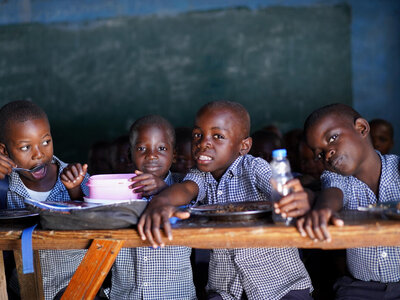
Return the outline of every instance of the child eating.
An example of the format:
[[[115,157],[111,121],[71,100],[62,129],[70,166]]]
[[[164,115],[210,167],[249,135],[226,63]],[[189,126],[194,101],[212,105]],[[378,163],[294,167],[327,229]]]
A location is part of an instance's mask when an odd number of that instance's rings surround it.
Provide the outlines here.
[[[29,198],[42,201],[68,201],[72,199],[82,199],[83,191],[87,192],[86,184],[88,177],[86,173],[87,165],[73,164],[69,166],[53,155],[53,143],[48,119],[46,114],[41,108],[31,101],[20,100],[8,103],[0,109],[0,179],[8,178],[7,209],[25,208],[24,199]],[[85,250],[39,250],[45,300],[50,300],[61,290],[66,287],[85,254]],[[38,167],[34,172],[12,170],[16,166],[31,170]]]

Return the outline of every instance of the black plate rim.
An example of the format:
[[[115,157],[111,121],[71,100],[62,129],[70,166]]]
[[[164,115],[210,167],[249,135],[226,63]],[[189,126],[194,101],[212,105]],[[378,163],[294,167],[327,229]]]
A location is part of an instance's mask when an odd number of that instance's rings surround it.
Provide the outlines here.
[[[6,220],[21,219],[26,218],[39,216],[39,213],[36,213],[26,209],[10,209],[6,210],[2,210],[1,212],[5,211],[10,212],[10,214],[14,212],[18,212],[21,214],[15,215],[14,216],[12,215],[4,216],[0,215],[0,220]],[[24,213],[26,214],[23,214]]]

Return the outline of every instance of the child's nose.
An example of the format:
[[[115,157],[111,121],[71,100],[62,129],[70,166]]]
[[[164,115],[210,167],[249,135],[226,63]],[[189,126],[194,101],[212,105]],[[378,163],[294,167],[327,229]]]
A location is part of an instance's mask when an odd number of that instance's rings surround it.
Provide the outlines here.
[[[335,153],[336,152],[332,149],[328,151],[325,158],[327,162],[328,160],[329,162],[329,160]]]
[[[209,148],[211,144],[210,139],[205,136],[199,141],[198,146],[201,149],[205,149]]]
[[[150,160],[157,159],[158,156],[157,155],[155,151],[150,150],[149,152],[148,150],[147,156],[146,154],[147,159],[152,159]]]
[[[33,153],[32,158],[35,159],[41,159],[44,155],[45,154],[41,151],[40,147],[33,147]]]

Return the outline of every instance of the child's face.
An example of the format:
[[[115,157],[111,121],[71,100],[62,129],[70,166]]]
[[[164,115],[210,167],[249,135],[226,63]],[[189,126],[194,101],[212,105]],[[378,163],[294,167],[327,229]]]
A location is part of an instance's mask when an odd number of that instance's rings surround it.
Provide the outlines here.
[[[365,120],[360,118],[354,123],[350,120],[338,114],[330,114],[322,118],[309,128],[306,133],[307,143],[313,151],[315,157],[323,161],[326,169],[346,176],[351,175],[356,176],[361,170],[363,163],[366,150],[366,141],[369,129],[368,124]]]
[[[377,124],[373,126],[371,126],[371,132],[370,132],[373,144],[375,149],[379,150],[382,154],[388,154],[393,146],[393,141],[391,137],[390,130],[386,125],[382,124]]]
[[[47,119],[42,118],[40,119],[28,120],[24,122],[12,122],[9,127],[8,140],[7,145],[2,144],[1,149],[2,152],[7,155],[15,162],[17,166],[22,168],[31,169],[37,166],[43,166],[43,168],[33,173],[23,171],[19,173],[21,177],[25,178],[31,181],[37,181],[45,178],[49,169],[53,156],[53,146],[52,137],[50,131],[50,127]]]
[[[174,172],[182,173],[183,174],[187,173],[190,169],[194,167],[195,163],[192,157],[191,148],[191,142],[189,141],[187,142],[182,142],[177,144],[176,147],[175,161],[173,164]]]
[[[243,139],[240,125],[240,121],[236,115],[227,109],[220,108],[220,109],[207,110],[197,117],[195,122],[195,126],[193,131],[192,150],[193,157],[199,170],[205,172],[210,172],[215,179],[220,179],[225,172],[234,161],[242,154],[246,154],[251,146],[251,139]]]
[[[168,131],[156,126],[149,125],[141,128],[136,134],[136,137],[132,146],[131,144],[132,152],[132,161],[137,169],[145,173],[149,173],[161,178],[165,178],[171,166],[173,157],[173,147],[171,135],[168,135]]]

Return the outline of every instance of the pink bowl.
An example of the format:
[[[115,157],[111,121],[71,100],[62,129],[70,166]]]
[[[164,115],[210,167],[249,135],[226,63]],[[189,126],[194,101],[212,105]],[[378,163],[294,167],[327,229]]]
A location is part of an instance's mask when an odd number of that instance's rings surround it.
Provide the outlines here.
[[[128,180],[137,175],[133,173],[127,174],[110,174],[94,175],[89,178],[87,185],[89,188],[89,198],[92,199],[119,200],[132,200],[140,198],[140,194],[136,193],[128,187],[134,183]]]

